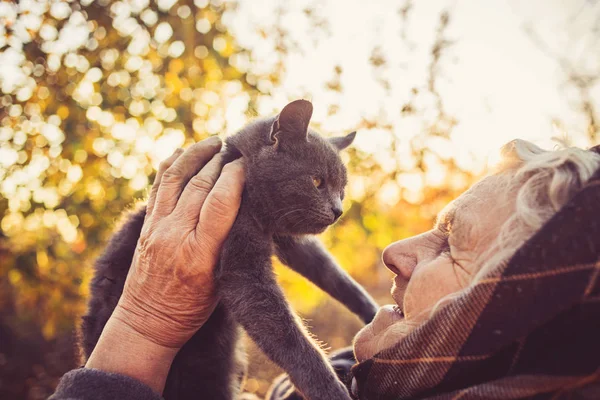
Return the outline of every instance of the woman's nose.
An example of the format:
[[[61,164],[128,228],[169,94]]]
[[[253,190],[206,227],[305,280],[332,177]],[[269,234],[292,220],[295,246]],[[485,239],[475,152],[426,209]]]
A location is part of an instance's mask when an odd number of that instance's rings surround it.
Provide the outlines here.
[[[410,246],[407,246],[407,240],[400,240],[402,241],[395,242],[387,246],[383,251],[382,258],[384,265],[394,273],[403,277],[406,279],[410,279],[417,262],[416,255],[414,252],[410,252]]]

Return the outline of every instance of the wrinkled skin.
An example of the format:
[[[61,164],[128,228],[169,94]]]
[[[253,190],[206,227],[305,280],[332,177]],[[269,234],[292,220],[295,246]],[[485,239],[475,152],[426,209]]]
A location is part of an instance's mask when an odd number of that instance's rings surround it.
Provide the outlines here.
[[[97,262],[97,273],[92,282],[93,297],[90,303],[90,309],[82,324],[84,349],[88,357],[86,367],[127,375],[145,383],[157,392],[162,392],[170,368],[182,346],[206,323],[218,300],[213,275],[221,247],[235,220],[241,201],[244,178],[243,163],[239,161],[223,167],[219,157],[214,157],[221,147],[221,141],[215,138],[192,145],[185,151],[179,150],[161,164],[146,207],[141,211],[133,214],[111,240],[104,255]]]
[[[502,189],[510,177],[506,175],[492,175],[479,182],[448,205],[438,216],[438,221],[433,229],[420,235],[392,243],[384,251],[382,257],[384,263],[395,275],[391,292],[396,304],[382,307],[378,312],[373,321],[362,329],[355,338],[354,347],[356,357],[359,362],[370,358],[381,351],[395,344],[410,332],[412,328],[425,321],[433,308],[441,299],[466,287],[478,270],[477,256],[484,253],[497,235],[503,223],[509,218],[513,211],[514,198],[510,198]]]

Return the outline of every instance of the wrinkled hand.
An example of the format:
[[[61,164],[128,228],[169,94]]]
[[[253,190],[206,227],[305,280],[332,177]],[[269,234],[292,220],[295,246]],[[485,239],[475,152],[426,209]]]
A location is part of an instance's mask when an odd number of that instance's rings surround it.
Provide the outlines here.
[[[240,205],[244,182],[244,173],[242,160],[234,161],[221,169],[220,140],[212,138],[192,145],[185,151],[179,150],[161,164],[149,197],[144,224],[119,303],[106,324],[97,344],[86,363],[85,367],[129,376],[149,386],[158,393],[162,393],[171,364],[180,348],[208,319],[217,302],[213,277],[213,272],[219,257],[221,247],[234,222]]]
[[[131,328],[149,340],[164,347],[179,348],[201,327],[211,314],[217,301],[213,279],[214,269],[219,258],[221,247],[236,217],[240,205],[244,181],[243,161],[238,160],[224,166],[221,172],[221,154],[214,155],[221,149],[221,141],[216,137],[191,145],[185,152],[180,149],[160,165],[155,182],[150,193],[143,227],[123,292],[113,317]]]

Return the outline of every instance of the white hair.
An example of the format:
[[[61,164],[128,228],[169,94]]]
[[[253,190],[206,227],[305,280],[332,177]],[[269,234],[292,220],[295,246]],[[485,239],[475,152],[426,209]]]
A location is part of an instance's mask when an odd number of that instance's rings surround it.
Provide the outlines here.
[[[507,200],[506,208],[512,210],[500,228],[498,235],[485,250],[474,261],[477,272],[472,275],[469,283],[463,289],[448,295],[439,300],[431,309],[423,311],[422,317],[427,318],[485,278],[500,274],[516,251],[529,239],[577,193],[600,167],[600,154],[591,151],[573,147],[547,151],[529,142],[521,140],[514,140],[505,145],[501,151],[503,159],[492,174],[506,178],[498,180],[495,190]],[[387,329],[372,346],[376,353],[388,347],[407,335],[424,322],[418,318],[409,321],[405,319]]]
[[[495,174],[509,175],[508,187],[503,188],[509,199],[514,199],[514,212],[503,224],[497,237],[487,250],[477,258],[478,273],[474,274],[471,284],[475,284],[481,279],[508,262],[518,249],[530,238],[575,195],[600,167],[600,154],[574,147],[569,147],[548,151],[544,150],[532,143],[516,139],[504,145],[501,151],[502,160],[496,169]]]
[[[464,291],[475,285],[484,278],[500,274],[516,251],[530,238],[576,194],[600,167],[600,154],[574,147],[568,147],[547,151],[527,141],[516,139],[504,145],[501,150],[502,159],[492,174],[506,176],[506,186],[499,188],[507,199],[515,203],[505,205],[508,207],[512,206],[514,211],[502,225],[497,236],[488,247],[474,260],[476,273],[471,276],[471,280],[465,288],[440,299],[430,311],[430,316],[444,305],[461,295]]]
[[[546,151],[529,142],[521,140],[514,140],[505,145],[501,151],[503,159],[492,174],[504,178],[498,180],[494,189],[507,201],[506,209],[511,210],[507,219],[503,222],[498,235],[484,251],[476,257],[474,268],[477,272],[472,275],[470,281],[463,289],[443,297],[432,308],[419,313],[424,319],[428,319],[445,305],[457,298],[485,278],[499,275],[517,250],[529,239],[577,193],[600,167],[600,154],[591,151],[573,147]],[[377,336],[375,342],[368,345],[374,354],[396,343],[424,322],[420,317],[395,323]],[[370,329],[368,324],[365,329]]]

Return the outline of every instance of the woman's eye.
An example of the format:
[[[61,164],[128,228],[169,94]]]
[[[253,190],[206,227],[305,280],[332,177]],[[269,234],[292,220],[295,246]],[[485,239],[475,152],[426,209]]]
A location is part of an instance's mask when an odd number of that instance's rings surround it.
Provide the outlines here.
[[[312,179],[313,183],[316,188],[321,188],[323,184],[323,179],[322,179],[318,177],[312,177]]]

